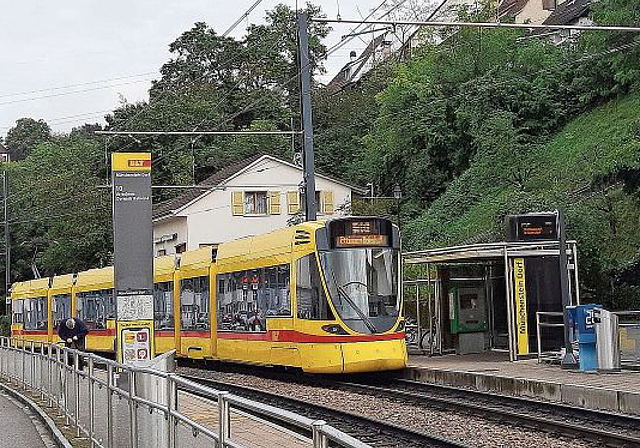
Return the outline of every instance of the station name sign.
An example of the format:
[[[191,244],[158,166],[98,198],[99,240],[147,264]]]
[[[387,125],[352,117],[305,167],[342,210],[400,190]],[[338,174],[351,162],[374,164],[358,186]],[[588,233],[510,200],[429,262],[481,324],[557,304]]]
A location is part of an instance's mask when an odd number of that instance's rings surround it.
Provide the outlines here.
[[[153,319],[154,313],[153,290],[153,253],[151,172],[152,162],[150,153],[113,153],[112,158],[114,252],[114,272],[116,304],[118,349],[118,360],[126,364],[143,364],[154,357],[154,337]]]

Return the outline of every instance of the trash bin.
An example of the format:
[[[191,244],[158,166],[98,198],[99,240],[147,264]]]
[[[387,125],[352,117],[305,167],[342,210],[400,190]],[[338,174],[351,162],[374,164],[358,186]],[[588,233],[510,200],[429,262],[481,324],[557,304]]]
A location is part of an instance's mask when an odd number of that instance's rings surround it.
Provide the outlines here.
[[[604,309],[596,309],[594,312],[594,320],[596,332],[596,340],[598,371],[619,371],[621,366],[620,345],[620,339],[618,333],[618,316]]]

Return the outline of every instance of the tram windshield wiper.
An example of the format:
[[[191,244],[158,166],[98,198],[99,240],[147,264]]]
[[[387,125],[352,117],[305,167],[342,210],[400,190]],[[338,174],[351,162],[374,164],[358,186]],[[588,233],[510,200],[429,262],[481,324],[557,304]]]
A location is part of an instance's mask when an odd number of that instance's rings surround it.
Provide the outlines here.
[[[336,283],[336,288],[339,294],[354,310],[372,333],[377,333],[377,330],[375,326],[368,316],[363,312],[344,290],[344,289]],[[332,280],[336,281],[335,277]]]

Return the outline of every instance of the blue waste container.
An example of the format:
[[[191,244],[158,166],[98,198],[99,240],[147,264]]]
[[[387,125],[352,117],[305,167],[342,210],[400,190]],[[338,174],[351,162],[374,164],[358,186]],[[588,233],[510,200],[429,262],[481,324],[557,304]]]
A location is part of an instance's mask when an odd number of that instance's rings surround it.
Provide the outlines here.
[[[598,363],[596,343],[596,332],[594,322],[594,309],[602,309],[601,305],[588,304],[590,305],[580,305],[575,307],[575,317],[577,329],[577,338],[579,346],[579,362],[581,371],[594,371],[598,369]]]

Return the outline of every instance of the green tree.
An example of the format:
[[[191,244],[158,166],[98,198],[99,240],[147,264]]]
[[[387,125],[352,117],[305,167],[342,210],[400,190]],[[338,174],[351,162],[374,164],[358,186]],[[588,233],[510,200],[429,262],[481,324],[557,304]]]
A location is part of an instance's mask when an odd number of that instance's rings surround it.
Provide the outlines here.
[[[52,138],[51,130],[48,124],[43,119],[37,120],[30,118],[22,118],[17,120],[15,126],[10,129],[7,133],[5,141],[5,145],[9,152],[12,160],[22,160],[39,144],[48,141]]]

